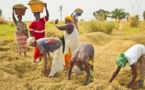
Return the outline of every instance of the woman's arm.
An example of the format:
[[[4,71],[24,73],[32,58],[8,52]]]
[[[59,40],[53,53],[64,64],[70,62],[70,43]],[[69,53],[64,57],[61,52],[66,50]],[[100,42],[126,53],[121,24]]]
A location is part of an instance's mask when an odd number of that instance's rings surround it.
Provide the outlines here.
[[[121,68],[119,65],[113,74],[109,81],[110,84],[118,74]]]
[[[28,38],[29,38],[28,31],[26,24],[25,25],[25,29],[26,29],[24,33],[27,37]]]
[[[34,24],[35,25],[33,21],[29,26],[29,32],[31,37],[33,37],[33,33],[35,28]]]
[[[56,19],[54,25],[55,23],[55,25],[58,29],[62,31],[69,30],[71,26],[70,25],[72,24],[67,24],[63,26],[59,26],[58,23],[58,19]]]
[[[30,34],[32,38],[33,36],[33,31],[30,31]]]
[[[91,73],[90,70],[89,63],[88,65],[87,58],[89,57],[85,57],[82,61],[84,66],[85,66],[85,70],[87,74],[85,79],[84,84],[85,85],[89,84],[90,80],[89,81]]]
[[[73,18],[73,15],[75,11],[73,11],[71,15]]]
[[[14,10],[13,8],[12,17],[15,24],[17,23],[17,21],[14,14]]]
[[[46,51],[43,52],[44,58],[44,71],[47,72],[47,55]]]
[[[68,80],[70,80],[71,76],[71,74],[74,62],[72,58],[70,61],[70,65],[68,73]]]
[[[47,7],[47,3],[45,3],[45,4],[46,16],[49,17],[49,13]]]
[[[65,31],[70,29],[70,25],[68,25],[60,26],[56,25],[57,28],[62,31]]]

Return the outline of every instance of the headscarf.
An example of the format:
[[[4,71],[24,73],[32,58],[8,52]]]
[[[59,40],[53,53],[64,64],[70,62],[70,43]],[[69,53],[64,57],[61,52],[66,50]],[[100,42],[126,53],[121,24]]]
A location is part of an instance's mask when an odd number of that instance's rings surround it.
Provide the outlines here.
[[[66,15],[65,20],[68,20],[73,22],[73,20],[72,16],[67,16]]]
[[[126,56],[125,57],[124,53],[121,53],[118,57],[116,61],[116,64],[121,67],[124,67],[126,64],[128,60]]]
[[[30,45],[35,42],[35,37],[29,37],[27,40],[27,44]]]

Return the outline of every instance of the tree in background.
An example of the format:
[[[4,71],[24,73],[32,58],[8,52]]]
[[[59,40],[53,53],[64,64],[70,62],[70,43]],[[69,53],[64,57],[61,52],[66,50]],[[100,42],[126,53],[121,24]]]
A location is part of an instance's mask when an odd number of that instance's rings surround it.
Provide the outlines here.
[[[143,13],[143,18],[145,22],[145,10]]]
[[[114,10],[110,13],[110,17],[116,20],[118,20],[127,19],[129,15],[129,13],[128,12],[124,12],[124,9],[118,9],[118,8]]]
[[[3,13],[2,15],[2,10],[0,8],[0,24],[8,24],[8,23],[4,18],[3,16],[2,18]]]
[[[139,21],[139,15],[132,15],[134,16],[130,16],[128,21],[130,25],[130,27],[138,27]]]
[[[94,16],[97,20],[101,21],[103,21],[107,20],[108,14],[109,16],[109,11],[106,11],[102,9],[99,9],[99,10],[93,13]]]
[[[2,10],[0,8],[0,17],[2,17]]]

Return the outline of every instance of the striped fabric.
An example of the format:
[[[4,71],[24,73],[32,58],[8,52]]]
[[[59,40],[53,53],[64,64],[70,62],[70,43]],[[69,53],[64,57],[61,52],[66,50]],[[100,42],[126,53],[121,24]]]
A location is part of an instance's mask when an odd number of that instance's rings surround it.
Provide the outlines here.
[[[17,43],[18,53],[22,53],[27,51],[27,36],[25,34],[21,33],[22,34],[16,34],[16,39]]]
[[[42,33],[46,31],[44,30],[40,30],[42,31],[38,30],[32,30],[37,33]]]

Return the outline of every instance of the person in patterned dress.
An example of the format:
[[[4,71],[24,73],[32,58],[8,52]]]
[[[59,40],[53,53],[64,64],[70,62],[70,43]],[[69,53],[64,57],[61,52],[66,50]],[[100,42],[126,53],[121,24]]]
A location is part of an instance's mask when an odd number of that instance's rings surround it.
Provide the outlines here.
[[[22,15],[17,15],[17,20],[15,17],[14,10],[13,8],[12,17],[17,29],[16,32],[16,39],[17,43],[18,53],[21,55],[23,52],[26,57],[27,48],[27,44],[28,32],[26,24],[22,21]]]

